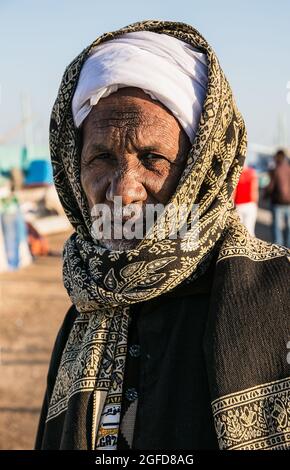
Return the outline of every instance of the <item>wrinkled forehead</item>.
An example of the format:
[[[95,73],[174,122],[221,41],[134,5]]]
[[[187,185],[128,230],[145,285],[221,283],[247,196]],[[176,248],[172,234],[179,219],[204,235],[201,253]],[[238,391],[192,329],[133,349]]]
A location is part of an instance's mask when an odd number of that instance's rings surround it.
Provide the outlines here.
[[[82,125],[83,143],[87,150],[89,146],[103,146],[104,149],[121,149],[122,146],[130,144],[130,147],[136,149],[145,147],[149,149],[162,150],[165,152],[177,152],[179,148],[181,137],[183,142],[190,142],[179,122],[167,108],[157,101],[153,100],[142,90],[131,88],[124,88],[101,100],[92,109]]]
[[[156,129],[164,129],[166,132],[166,127],[171,127],[174,125],[181,129],[181,125],[168,108],[158,101],[153,99],[141,89],[134,87],[127,87],[121,89],[105,98],[103,98],[93,107],[83,123],[83,127],[87,129],[89,127],[91,131],[109,127],[118,128],[129,128],[127,129],[156,127]]]

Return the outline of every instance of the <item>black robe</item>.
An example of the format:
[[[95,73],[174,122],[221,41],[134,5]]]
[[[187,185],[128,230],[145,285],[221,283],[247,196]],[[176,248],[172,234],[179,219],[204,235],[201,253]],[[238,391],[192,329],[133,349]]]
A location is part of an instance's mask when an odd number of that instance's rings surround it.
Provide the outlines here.
[[[290,366],[287,360],[287,343],[290,339],[289,316],[290,297],[289,278],[290,267],[289,258],[285,255],[262,260],[237,255],[217,262],[215,257],[206,273],[191,284],[178,287],[171,292],[149,301],[132,306],[128,342],[120,428],[118,440],[118,448],[173,450],[180,449],[290,449]],[[74,321],[78,313],[73,305],[66,316],[57,337],[50,363],[47,386],[36,441],[36,449],[91,449],[91,417],[89,412],[83,413],[83,409],[74,409],[75,413],[83,414],[84,430],[78,434],[74,428],[74,416],[67,417],[64,412],[46,425],[46,415],[62,353]],[[124,417],[131,404],[136,404],[136,420],[134,426],[128,418],[124,427]],[[90,398],[89,393],[83,403],[84,409],[90,410]]]

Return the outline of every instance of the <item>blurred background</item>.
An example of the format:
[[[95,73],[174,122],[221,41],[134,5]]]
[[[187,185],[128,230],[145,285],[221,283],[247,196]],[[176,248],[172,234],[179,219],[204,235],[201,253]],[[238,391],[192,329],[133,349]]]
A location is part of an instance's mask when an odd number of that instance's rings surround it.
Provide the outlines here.
[[[290,3],[286,0],[261,0],[240,2],[205,0],[201,2],[194,0],[147,0],[143,3],[130,0],[104,2],[88,0],[41,0],[0,0],[0,368],[0,449],[32,449],[44,391],[47,371],[52,345],[70,302],[61,282],[61,254],[63,243],[71,232],[71,227],[62,210],[53,184],[48,145],[48,130],[50,113],[64,69],[79,52],[101,34],[144,19],[160,19],[186,22],[197,28],[214,48],[231,85],[239,108],[246,122],[249,143],[245,172],[235,195],[235,202],[245,222],[259,238],[287,245],[287,228],[290,224],[290,206],[287,202],[288,187],[284,186],[286,202],[274,200],[272,182],[279,160],[273,157],[280,148],[284,153],[283,161],[288,163],[290,147]]]

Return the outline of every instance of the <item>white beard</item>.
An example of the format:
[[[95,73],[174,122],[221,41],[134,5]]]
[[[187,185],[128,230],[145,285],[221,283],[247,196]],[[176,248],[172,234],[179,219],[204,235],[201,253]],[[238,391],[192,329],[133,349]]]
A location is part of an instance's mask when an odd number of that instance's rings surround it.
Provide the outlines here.
[[[96,238],[101,246],[111,251],[124,251],[134,249],[145,235],[144,231],[146,227],[143,210],[144,208],[134,204],[130,204],[122,207],[119,211],[115,211],[114,216],[115,216],[116,232],[114,232],[114,226],[110,231],[111,237],[105,237],[103,233]],[[121,222],[121,217],[125,216],[129,216],[129,226]],[[132,229],[131,224],[134,222],[135,234],[132,239]],[[111,224],[111,217],[107,222]],[[134,213],[133,217],[131,214],[132,210]],[[114,238],[114,233],[116,238]]]

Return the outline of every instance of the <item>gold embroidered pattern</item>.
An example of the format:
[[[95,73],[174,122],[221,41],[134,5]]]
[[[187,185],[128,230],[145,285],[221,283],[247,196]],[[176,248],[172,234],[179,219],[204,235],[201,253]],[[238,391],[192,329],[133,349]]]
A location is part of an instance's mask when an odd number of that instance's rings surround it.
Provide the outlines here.
[[[290,249],[286,247],[270,243],[260,239],[251,236],[244,226],[241,223],[240,226],[236,226],[229,227],[228,233],[220,250],[217,262],[227,258],[240,256],[244,256],[254,261],[264,261],[283,256],[288,257],[290,254]]]
[[[97,315],[80,314],[75,321],[63,353],[47,416],[47,422],[56,417],[67,409],[69,400],[75,393],[92,391],[96,389],[106,391],[111,385],[112,391],[108,403],[119,403],[122,389],[122,378],[125,364],[124,359],[127,347],[127,323],[128,309],[115,311],[100,309]],[[121,330],[117,329],[121,318]]]
[[[220,449],[235,450],[269,450],[290,449],[290,377],[284,379],[264,384],[225,396],[212,402],[212,407],[217,435],[219,443]]]

